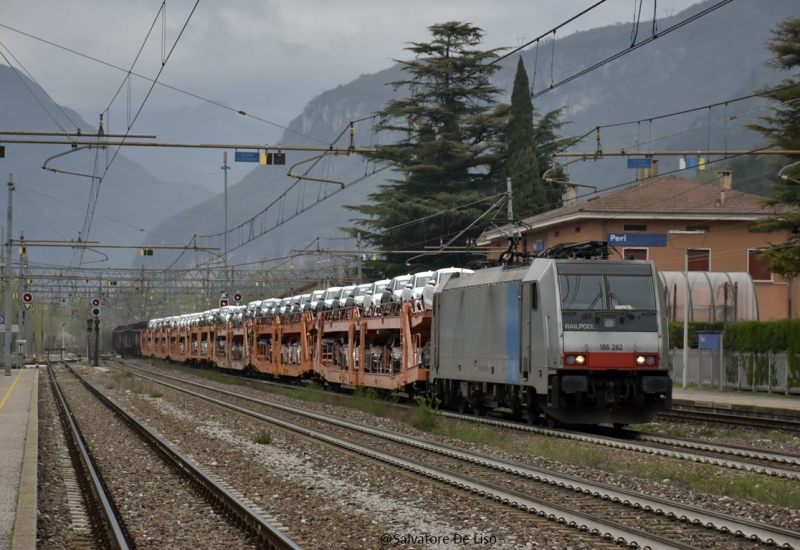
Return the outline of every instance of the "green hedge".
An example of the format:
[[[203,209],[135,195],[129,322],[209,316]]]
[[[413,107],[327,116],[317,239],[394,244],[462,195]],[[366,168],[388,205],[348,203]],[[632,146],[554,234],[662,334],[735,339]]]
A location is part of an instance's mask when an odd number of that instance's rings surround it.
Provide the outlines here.
[[[698,333],[712,332],[723,332],[723,322],[690,322],[688,327],[689,339],[689,346],[692,348],[698,348]],[[675,322],[669,321],[669,344],[670,348],[683,348],[683,322]]]
[[[773,351],[785,351],[792,350],[796,352],[800,351],[800,319],[785,319],[774,321],[742,321],[734,323],[729,323],[725,332],[724,341],[725,348],[738,351],[764,352]]]
[[[726,350],[742,352],[746,354],[747,384],[766,384],[768,375],[767,352],[787,352],[789,386],[800,386],[800,319],[786,319],[774,321],[743,321],[728,323],[724,330],[723,343]],[[698,333],[707,332],[722,332],[724,323],[695,322],[689,324],[689,347],[697,348]],[[669,344],[671,348],[683,348],[683,322],[669,322]],[[732,381],[736,380],[737,373],[734,365],[728,365],[728,378]],[[778,382],[773,379],[773,385]]]

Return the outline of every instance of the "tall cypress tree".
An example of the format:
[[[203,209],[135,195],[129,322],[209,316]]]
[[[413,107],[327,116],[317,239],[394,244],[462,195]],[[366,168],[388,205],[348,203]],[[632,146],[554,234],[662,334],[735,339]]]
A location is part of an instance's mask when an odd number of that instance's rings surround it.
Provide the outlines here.
[[[505,141],[508,155],[503,176],[512,178],[513,205],[516,214],[529,215],[546,209],[548,199],[540,177],[536,147],[533,117],[534,112],[530,97],[528,76],[521,55],[518,62],[511,98],[510,114]]]
[[[367,204],[346,207],[364,216],[352,221],[358,226],[347,230],[352,234],[360,231],[368,244],[387,252],[384,261],[370,263],[364,268],[370,276],[390,276],[410,270],[406,263],[411,255],[391,253],[397,250],[419,250],[445,242],[467,228],[494,202],[492,186],[497,180],[498,157],[495,145],[505,119],[496,109],[493,98],[501,91],[490,83],[490,78],[500,67],[490,63],[501,50],[482,50],[478,48],[483,36],[481,29],[467,23],[448,22],[429,27],[432,37],[429,42],[412,44],[405,49],[415,55],[412,61],[400,61],[409,78],[391,83],[394,88],[409,90],[408,98],[389,101],[375,129],[391,132],[400,138],[397,142],[377,147],[375,152],[368,155],[370,160],[390,165],[400,176],[380,186],[378,192],[369,195]],[[412,265],[431,269],[463,264],[469,261],[469,256],[449,254],[424,255],[412,261]],[[481,229],[477,226],[461,234],[458,244],[478,236]]]
[[[559,207],[562,203],[563,185],[544,182],[542,177],[553,165],[553,154],[567,141],[559,137],[559,131],[565,123],[562,119],[563,108],[549,112],[536,121],[536,112],[531,102],[528,77],[521,56],[518,62],[512,93],[508,124],[502,140],[504,146],[501,150],[501,155],[504,159],[503,178],[510,177],[512,181],[512,189],[515,217],[519,219]],[[551,175],[554,178],[564,175],[558,172]]]

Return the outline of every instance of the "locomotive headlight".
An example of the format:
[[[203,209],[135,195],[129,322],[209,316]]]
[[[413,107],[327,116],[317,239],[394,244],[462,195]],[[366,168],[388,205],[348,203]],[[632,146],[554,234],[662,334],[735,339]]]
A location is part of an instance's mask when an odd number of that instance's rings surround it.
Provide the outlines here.
[[[566,363],[570,365],[571,365],[575,364],[576,360],[575,356],[573,355],[567,355],[566,358]]]
[[[646,360],[645,356],[640,356],[642,355],[638,356],[637,355],[636,362],[639,365],[644,365],[646,361]]]
[[[575,362],[580,365],[584,364],[585,362],[585,356],[583,355],[577,355],[575,358]]]
[[[646,364],[649,365],[654,365],[656,362],[656,357],[654,356],[648,356],[646,359]]]

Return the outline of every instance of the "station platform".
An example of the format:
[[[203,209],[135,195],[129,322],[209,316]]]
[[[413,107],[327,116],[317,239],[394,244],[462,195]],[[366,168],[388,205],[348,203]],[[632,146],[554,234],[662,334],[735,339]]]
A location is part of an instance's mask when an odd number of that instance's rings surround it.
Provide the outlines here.
[[[38,440],[38,382],[40,369],[34,368],[12,369],[10,376],[5,376],[4,370],[0,370],[0,550],[36,550],[37,486]]]
[[[723,410],[757,416],[800,420],[800,396],[773,393],[753,392],[730,390],[715,390],[685,389],[673,388],[673,408],[687,408]]]

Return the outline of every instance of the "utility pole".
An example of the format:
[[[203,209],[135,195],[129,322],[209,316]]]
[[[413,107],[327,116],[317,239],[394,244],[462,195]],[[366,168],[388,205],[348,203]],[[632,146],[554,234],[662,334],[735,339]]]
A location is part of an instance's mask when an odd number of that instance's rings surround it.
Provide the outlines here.
[[[221,168],[224,173],[224,240],[223,263],[226,275],[226,282],[228,279],[227,261],[228,249],[228,199],[227,195],[228,179],[228,171],[230,168],[227,164],[227,151],[223,151],[223,165]]]
[[[362,264],[361,241],[361,235],[358,231],[357,238],[358,259],[357,262],[357,284],[361,285],[362,281]]]
[[[93,366],[99,366],[99,333],[100,321],[99,317],[95,317],[94,320],[95,342],[94,351]]]
[[[511,240],[514,236],[513,207],[512,209],[512,181],[510,177],[507,180],[507,204],[508,226],[508,236]]]
[[[4,284],[5,288],[4,292],[5,296],[5,314],[4,318],[5,326],[5,339],[4,366],[5,376],[11,376],[12,316],[12,299],[11,280],[13,273],[11,262],[12,258],[12,214],[13,210],[12,201],[12,194],[14,190],[13,173],[9,173],[8,190],[7,225],[6,258]]]
[[[25,291],[24,264],[25,254],[20,248],[19,263],[19,273],[18,294],[19,298],[18,307],[18,333],[17,366],[18,370],[23,368],[24,360],[24,346],[20,347],[19,342],[23,341],[27,346],[25,326],[26,308],[23,304],[23,296]],[[24,242],[24,237],[21,232],[20,242]]]

